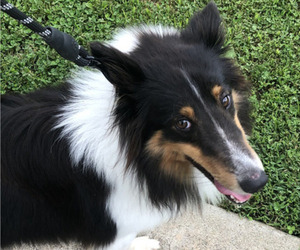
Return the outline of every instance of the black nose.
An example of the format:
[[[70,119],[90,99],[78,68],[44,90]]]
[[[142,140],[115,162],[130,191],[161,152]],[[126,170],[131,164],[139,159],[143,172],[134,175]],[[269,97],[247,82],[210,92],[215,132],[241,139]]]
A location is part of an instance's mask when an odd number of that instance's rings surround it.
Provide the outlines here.
[[[250,173],[245,177],[245,178],[240,181],[239,180],[239,184],[243,190],[244,191],[248,193],[254,193],[258,191],[260,189],[266,184],[268,180],[268,176],[266,175],[264,171],[254,171]]]

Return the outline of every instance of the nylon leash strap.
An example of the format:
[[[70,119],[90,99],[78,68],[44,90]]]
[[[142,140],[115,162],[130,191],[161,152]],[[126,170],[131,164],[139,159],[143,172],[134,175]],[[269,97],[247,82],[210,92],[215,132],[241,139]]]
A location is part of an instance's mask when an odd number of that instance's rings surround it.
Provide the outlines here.
[[[1,0],[1,10],[27,27],[42,37],[49,46],[54,49],[64,58],[68,60],[73,62],[79,66],[89,66],[94,67],[101,63],[92,56],[90,56],[88,52],[81,46],[77,43],[73,37],[66,33],[60,31],[52,27],[45,27],[40,24],[32,18],[28,16],[19,10],[11,4],[4,0]]]

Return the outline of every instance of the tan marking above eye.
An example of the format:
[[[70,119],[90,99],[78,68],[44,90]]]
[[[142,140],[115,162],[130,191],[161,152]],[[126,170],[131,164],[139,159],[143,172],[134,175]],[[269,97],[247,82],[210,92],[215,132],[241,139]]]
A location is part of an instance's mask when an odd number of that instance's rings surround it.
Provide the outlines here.
[[[219,98],[221,94],[223,89],[222,88],[220,85],[216,85],[212,88],[211,92],[215,99],[219,102]]]
[[[185,117],[186,117],[195,122],[196,120],[195,113],[193,108],[189,106],[184,106],[186,107],[181,108],[179,112],[179,113]]]

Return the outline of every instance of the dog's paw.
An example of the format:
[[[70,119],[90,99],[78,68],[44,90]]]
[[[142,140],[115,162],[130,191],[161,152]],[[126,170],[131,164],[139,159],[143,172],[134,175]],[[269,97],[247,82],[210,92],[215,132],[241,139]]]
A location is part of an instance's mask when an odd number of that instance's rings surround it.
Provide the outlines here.
[[[138,237],[133,240],[130,246],[129,250],[153,250],[160,249],[160,246],[159,241],[153,239],[149,239],[149,237],[148,236],[144,236],[142,237]]]

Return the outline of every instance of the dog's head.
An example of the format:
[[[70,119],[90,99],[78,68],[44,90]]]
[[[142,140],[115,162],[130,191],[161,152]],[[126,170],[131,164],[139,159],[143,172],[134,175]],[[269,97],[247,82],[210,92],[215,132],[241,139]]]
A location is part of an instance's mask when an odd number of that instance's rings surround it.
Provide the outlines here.
[[[248,98],[249,85],[232,61],[223,57],[226,50],[224,43],[224,35],[218,10],[214,4],[210,2],[205,9],[195,15],[190,21],[187,27],[181,31],[161,34],[150,31],[140,31],[136,36],[137,42],[131,52],[123,53],[114,48],[97,43],[91,43],[92,52],[101,62],[100,69],[106,77],[116,87],[116,105],[115,109],[116,125],[120,127],[122,145],[127,149],[128,167],[137,166],[136,170],[138,174],[152,176],[152,182],[164,175],[169,180],[173,179],[179,182],[185,182],[190,179],[192,168],[197,168],[213,182],[219,191],[235,202],[242,203],[248,200],[252,193],[256,192],[266,184],[267,180],[261,161],[246,139],[246,133],[250,131]],[[154,177],[153,172],[160,173]]]

